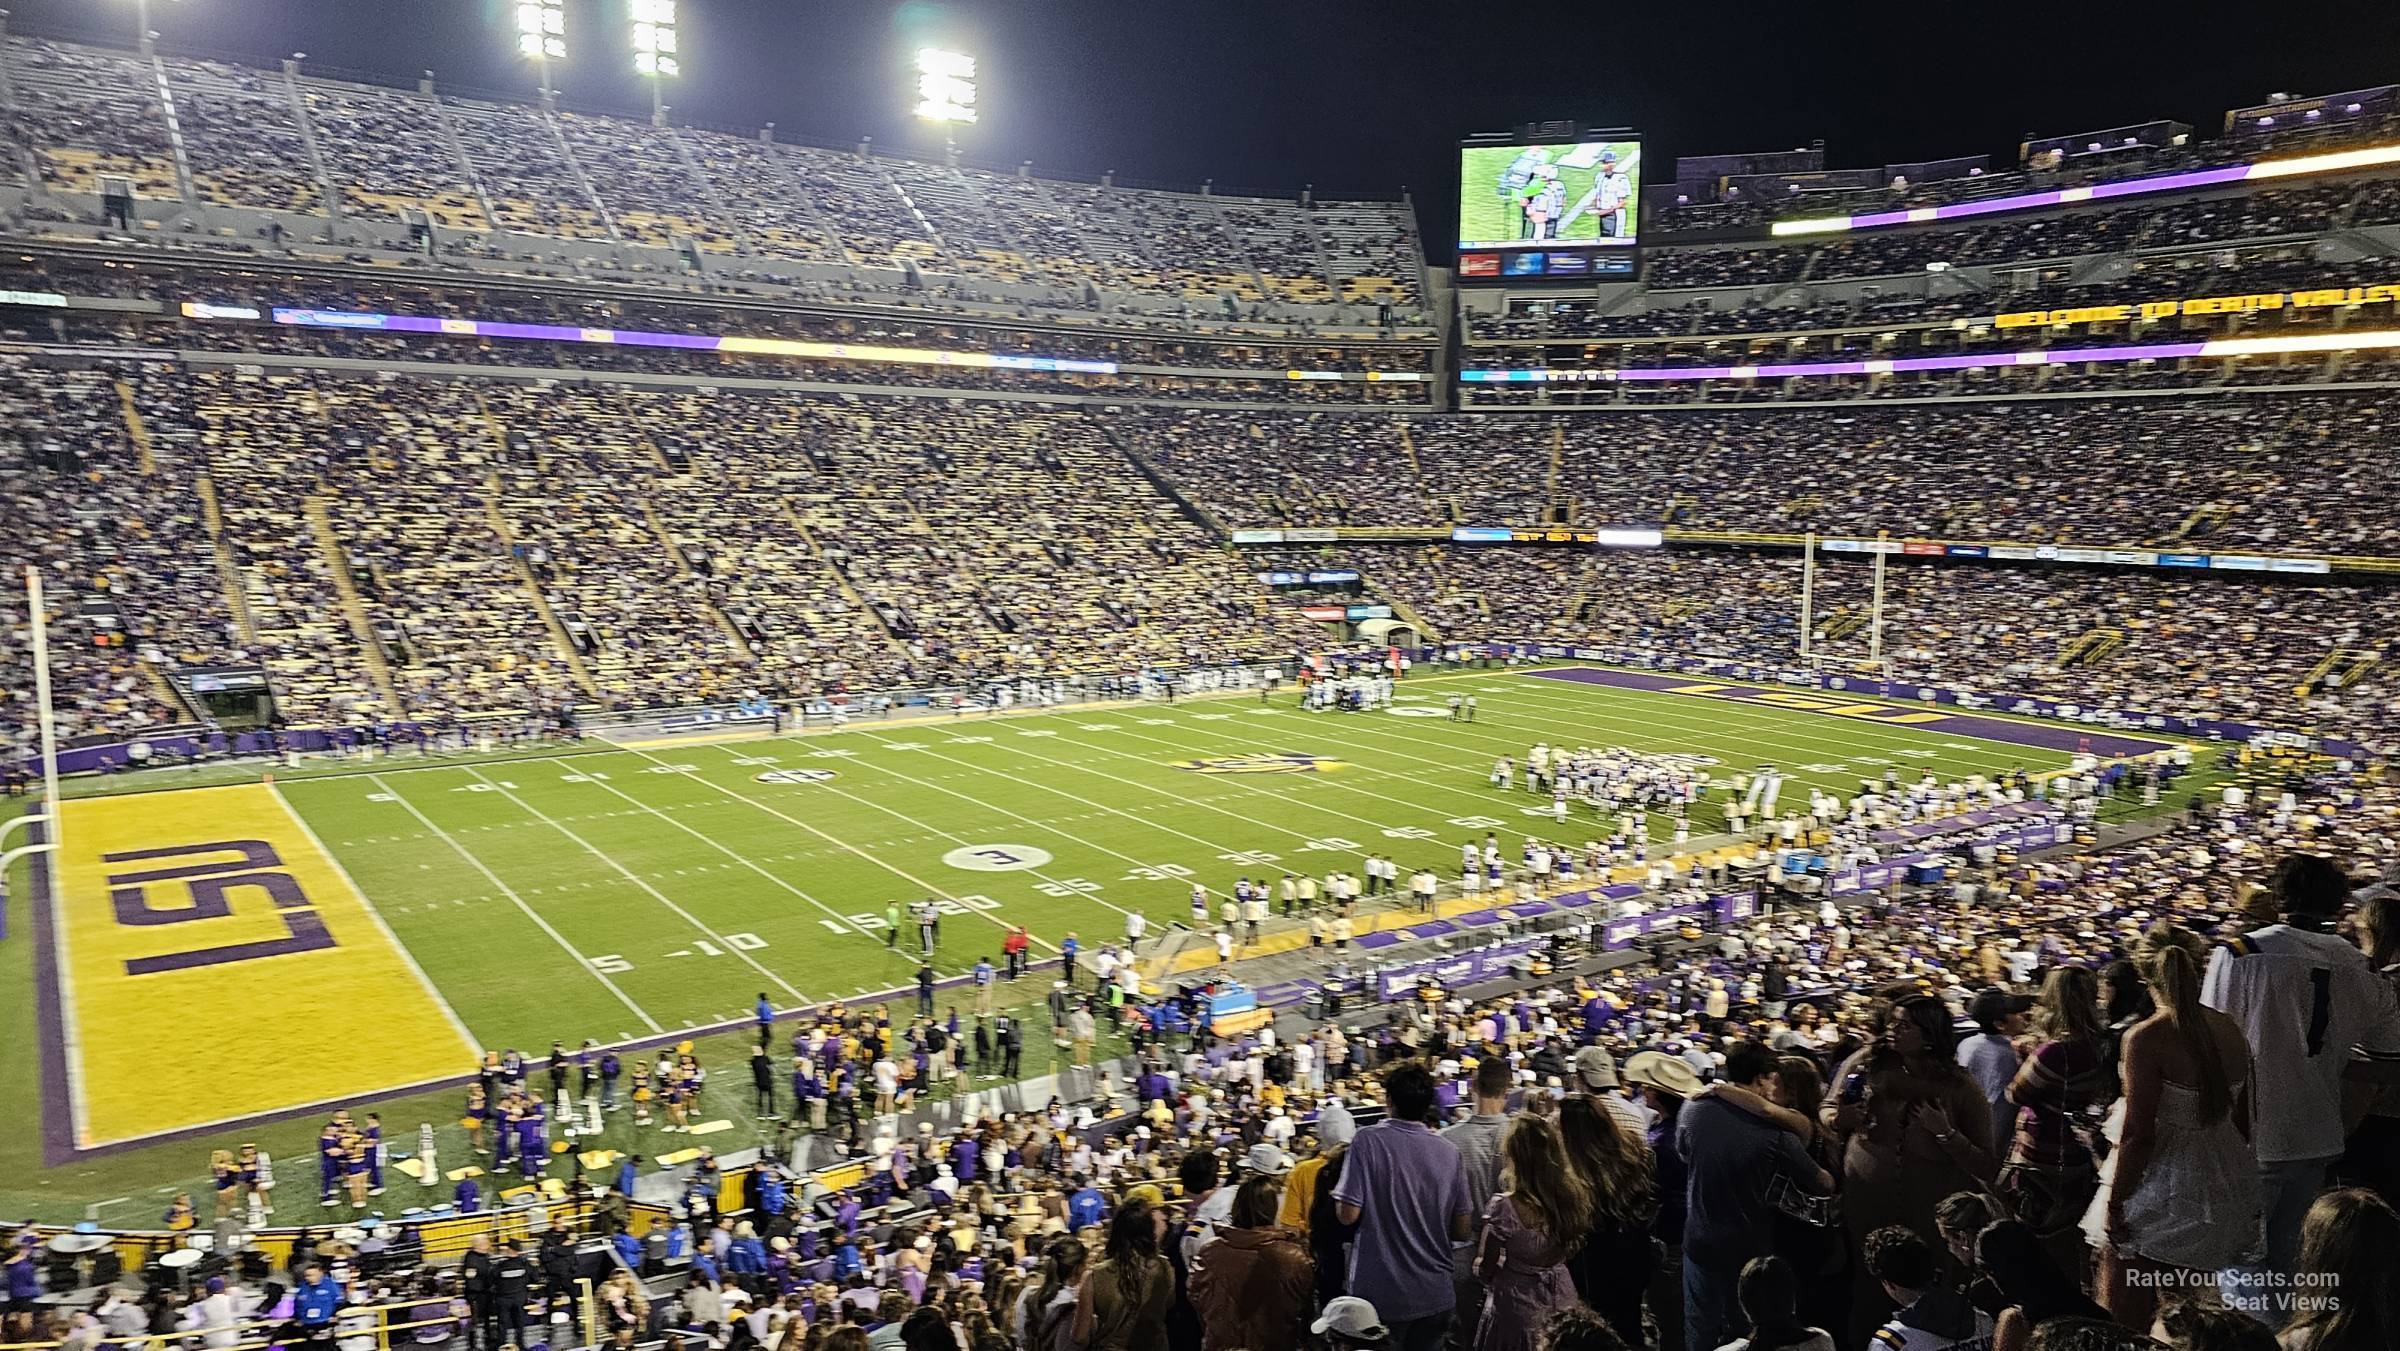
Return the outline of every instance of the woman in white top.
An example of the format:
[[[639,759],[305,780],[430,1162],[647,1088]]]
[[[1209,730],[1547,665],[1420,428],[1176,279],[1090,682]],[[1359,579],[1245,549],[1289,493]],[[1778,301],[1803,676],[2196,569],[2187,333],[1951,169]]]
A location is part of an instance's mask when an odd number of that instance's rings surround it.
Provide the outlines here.
[[[2158,1011],[2126,1032],[2122,1054],[2123,1092],[2105,1128],[2116,1146],[2101,1171],[2100,1187],[2082,1225],[2100,1256],[2100,1301],[2121,1326],[2149,1329],[2166,1272],[2191,1273],[2177,1279],[2206,1289],[2214,1273],[2260,1250],[2262,1199],[2242,1088],[2250,1080],[2249,1049],[2238,1023],[2200,1002],[2206,947],[2196,935],[2161,920],[2146,933],[2134,957]]]

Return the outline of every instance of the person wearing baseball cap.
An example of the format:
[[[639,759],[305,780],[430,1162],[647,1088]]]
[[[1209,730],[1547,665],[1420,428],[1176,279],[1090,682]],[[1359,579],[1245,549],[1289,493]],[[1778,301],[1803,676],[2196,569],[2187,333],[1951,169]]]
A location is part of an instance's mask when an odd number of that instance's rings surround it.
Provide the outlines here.
[[[1389,1335],[1373,1305],[1362,1297],[1342,1296],[1328,1302],[1318,1318],[1311,1323],[1310,1332],[1325,1339],[1332,1348],[1356,1347],[1380,1348],[1387,1344]]]
[[[2012,1138],[2016,1108],[2007,1098],[2007,1091],[2022,1063],[2015,1039],[2027,1032],[2027,1014],[2036,1002],[2032,997],[2012,993],[1997,987],[1988,987],[1976,993],[1967,1008],[1979,1031],[1961,1042],[1956,1053],[1958,1063],[1978,1085],[1991,1109],[1993,1124],[1992,1140],[2004,1142]]]
[[[1573,1086],[1604,1106],[1623,1128],[1638,1136],[1648,1136],[1656,1122],[1656,1114],[1640,1103],[1626,1096],[1615,1057],[1602,1046],[1588,1045],[1578,1051],[1573,1062]]]

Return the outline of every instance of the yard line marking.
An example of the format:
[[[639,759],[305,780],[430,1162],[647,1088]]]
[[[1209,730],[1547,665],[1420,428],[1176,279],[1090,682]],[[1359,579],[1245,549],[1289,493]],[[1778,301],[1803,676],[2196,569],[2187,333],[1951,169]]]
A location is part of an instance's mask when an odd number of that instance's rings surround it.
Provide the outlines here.
[[[526,811],[552,824],[554,828],[626,878],[744,963],[785,990],[798,1002],[804,1004],[811,1002],[804,994],[778,974],[758,962],[747,952],[726,941],[722,935],[642,879],[611,856],[603,852],[567,827],[554,821],[517,795],[515,791],[491,780],[471,766],[468,771],[481,781],[492,784],[494,788]]]
[[[961,901],[957,894],[915,876],[902,868],[782,811],[771,804],[711,780],[696,772],[684,777],[774,816],[909,882],[929,894],[956,902],[964,912],[981,916],[997,927],[1008,929],[1015,927],[996,916]],[[626,746],[620,749],[658,764],[663,762],[636,747]],[[815,791],[833,791],[857,801],[855,796],[823,783]]]
[[[1137,867],[1152,866],[1141,859],[1079,837],[1045,821],[1026,816],[1004,807],[899,771],[877,761],[863,759],[862,762],[902,780],[946,794],[999,813],[1019,822],[1104,854],[1110,855]],[[894,808],[846,794],[856,800],[935,831],[935,836],[960,844],[971,843],[968,838],[908,817]],[[959,778],[979,776],[991,772],[931,751],[932,757],[968,767],[969,772],[944,777]],[[1094,901],[1120,913],[1129,915],[1133,912],[1095,893],[1077,893],[1079,898]],[[1060,881],[1036,868],[1022,870],[1050,882]],[[875,736],[873,730],[861,728],[862,735]]]
[[[418,820],[421,825],[449,846],[576,960],[577,964],[607,988],[654,1033],[664,1031],[663,1027],[605,973],[597,969],[580,951],[478,857],[470,852],[449,832],[427,818],[416,806],[383,782],[380,775],[368,775],[369,779]]]
[[[1204,805],[1206,809],[1277,833],[1288,834],[1305,841],[1320,838],[1287,826],[1245,815],[1227,808],[1198,803],[1196,799],[1178,796],[1172,789],[1148,785],[1084,765],[1059,760],[1020,746],[1007,745],[995,747],[1014,754],[1025,755],[1048,764],[1094,775],[1188,805]],[[1035,786],[1113,814],[1125,816],[1216,849],[1221,846],[1145,817],[1141,817],[1046,784]],[[1288,805],[1301,805],[1381,830],[1385,824],[1335,809],[1272,795]],[[1089,742],[1069,741],[1069,745],[1081,746],[1149,764],[1156,764],[1134,753],[1115,750]],[[987,772],[1004,773],[1001,769]]]
[[[267,789],[296,828],[358,899],[364,911],[426,991],[459,1036],[464,1047],[470,1052],[480,1051],[481,1045],[408,948],[399,940],[364,889],[359,886],[338,858],[326,848],[313,829],[269,779]]]
[[[840,922],[846,931],[857,932],[856,928],[847,917],[811,894],[768,870],[753,860],[698,829],[676,819],[663,810],[634,798],[607,782],[595,780],[593,784],[634,805],[639,811],[629,812],[635,815],[645,812],[656,816],[724,854],[732,861],[724,866],[742,865]],[[873,941],[871,936],[862,933],[858,935]]]

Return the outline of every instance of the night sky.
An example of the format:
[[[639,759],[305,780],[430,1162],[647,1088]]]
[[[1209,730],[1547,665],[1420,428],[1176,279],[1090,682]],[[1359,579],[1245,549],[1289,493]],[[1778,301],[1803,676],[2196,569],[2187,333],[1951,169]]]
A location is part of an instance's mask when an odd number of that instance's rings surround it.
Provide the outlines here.
[[[960,135],[968,159],[1090,176],[1113,167],[1125,181],[1290,194],[1312,182],[1321,195],[1391,196],[1410,186],[1435,241],[1448,232],[1457,138],[1534,119],[1565,118],[1644,131],[1657,182],[1673,155],[1786,149],[1822,138],[1835,168],[1984,152],[2010,163],[2020,136],[2093,130],[2166,116],[2213,135],[2223,110],[2282,90],[2304,96],[2400,81],[2400,3],[2339,0],[2254,4],[2001,0],[1618,3],[1554,0],[1542,4],[1204,0],[681,0],[685,77],[668,95],[676,120],[746,130],[773,119],[789,138],[844,145],[864,134],[899,152],[939,146],[939,133],[914,122],[908,60],[919,45],[951,45],[981,58],[984,120]],[[411,77],[430,67],[448,89],[528,93],[534,77],[513,55],[512,4],[499,0],[151,0],[164,45],[262,61],[305,50],[309,70]],[[647,114],[648,94],[629,69],[625,0],[569,0],[570,60],[556,80],[570,105]],[[134,0],[3,0],[23,31],[131,39]]]

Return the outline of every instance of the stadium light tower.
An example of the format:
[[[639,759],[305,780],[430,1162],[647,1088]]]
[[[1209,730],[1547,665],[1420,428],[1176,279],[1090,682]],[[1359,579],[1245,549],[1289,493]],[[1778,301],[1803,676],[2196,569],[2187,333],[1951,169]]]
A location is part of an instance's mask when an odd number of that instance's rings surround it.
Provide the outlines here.
[[[678,54],[676,0],[632,0],[632,22],[631,37],[636,71],[647,78],[652,93],[654,122],[663,121],[665,106],[663,100],[663,79],[681,75]]]
[[[564,0],[524,0],[516,6],[517,47],[520,54],[534,62],[539,72],[542,93],[547,97],[551,94],[550,63],[555,60],[563,61],[566,55],[564,12]]]
[[[919,100],[914,111],[918,117],[943,125],[947,146],[955,151],[955,126],[977,122],[977,61],[970,55],[929,47],[918,50],[915,59]]]

